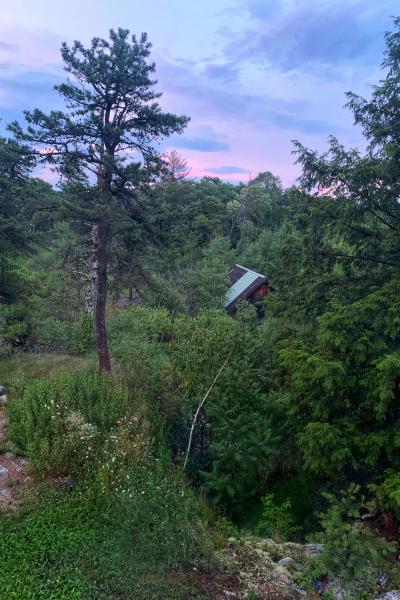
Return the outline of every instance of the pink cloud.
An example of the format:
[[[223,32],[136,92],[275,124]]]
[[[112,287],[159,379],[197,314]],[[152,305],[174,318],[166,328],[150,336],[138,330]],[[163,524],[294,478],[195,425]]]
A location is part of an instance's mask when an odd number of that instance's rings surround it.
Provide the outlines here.
[[[59,72],[61,68],[60,48],[63,38],[50,31],[45,29],[41,29],[33,31],[7,20],[0,16],[0,38],[2,43],[0,45],[0,62],[3,66],[3,71],[9,72],[15,74],[22,71],[31,70],[39,71],[44,70],[54,72]]]

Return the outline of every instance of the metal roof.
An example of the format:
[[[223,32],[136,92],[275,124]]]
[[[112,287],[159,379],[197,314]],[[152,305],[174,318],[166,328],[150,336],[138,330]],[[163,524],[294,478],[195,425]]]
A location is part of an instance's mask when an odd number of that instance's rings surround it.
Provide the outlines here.
[[[253,270],[247,268],[237,263],[236,262],[235,266],[245,270],[245,271],[253,273],[259,277],[265,278],[265,276],[261,274],[256,272]]]
[[[265,277],[256,272],[246,269],[247,272],[235,283],[231,287],[226,294],[224,306],[226,308],[231,304],[254,282],[261,277],[265,280]],[[240,266],[239,264],[235,266]]]

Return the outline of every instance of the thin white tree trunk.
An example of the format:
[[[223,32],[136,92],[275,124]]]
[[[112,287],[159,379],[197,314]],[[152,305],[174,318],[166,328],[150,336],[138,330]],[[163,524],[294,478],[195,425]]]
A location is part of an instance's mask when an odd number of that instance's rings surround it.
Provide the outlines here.
[[[232,353],[232,349],[217,373],[211,385],[204,396],[200,402],[194,415],[191,427],[188,443],[184,462],[183,469],[185,469],[187,464],[191,448],[194,429],[197,419],[201,409],[208,397],[219,377],[226,365]]]

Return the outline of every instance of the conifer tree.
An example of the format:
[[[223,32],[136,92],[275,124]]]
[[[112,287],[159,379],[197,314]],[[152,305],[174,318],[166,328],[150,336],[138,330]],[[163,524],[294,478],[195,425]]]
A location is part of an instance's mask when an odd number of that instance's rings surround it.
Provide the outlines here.
[[[106,331],[105,314],[107,291],[107,273],[110,243],[115,231],[128,223],[140,226],[142,218],[137,197],[138,191],[161,172],[162,162],[154,148],[154,142],[173,133],[181,133],[188,121],[188,117],[162,112],[157,101],[161,94],[154,90],[155,81],[150,77],[155,70],[155,64],[148,61],[151,46],[145,33],[138,39],[134,36],[130,37],[128,29],[110,30],[110,40],[94,38],[88,48],[78,41],[70,47],[64,42],[61,51],[66,71],[70,77],[56,88],[67,104],[65,112],[53,111],[47,114],[38,109],[24,114],[28,125],[25,131],[16,121],[9,127],[16,137],[30,143],[41,160],[51,164],[64,180],[74,183],[77,196],[68,206],[71,215],[90,223],[92,227],[93,256],[91,277],[95,294],[95,330],[100,369],[111,370]]]

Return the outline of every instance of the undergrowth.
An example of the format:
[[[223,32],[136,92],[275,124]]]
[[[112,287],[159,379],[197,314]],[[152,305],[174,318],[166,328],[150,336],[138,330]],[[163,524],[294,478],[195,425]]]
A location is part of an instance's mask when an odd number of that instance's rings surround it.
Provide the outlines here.
[[[77,489],[69,494],[64,491],[42,488],[40,498],[16,518],[0,518],[0,600],[109,600],[117,598],[129,600],[139,600],[145,596],[150,600],[183,600],[191,598],[201,600],[194,590],[177,584],[168,576],[169,571],[178,567],[181,561],[193,558],[194,541],[191,548],[187,538],[188,534],[178,512],[169,517],[170,504],[161,492],[158,498],[158,511],[146,492],[142,501],[138,506],[133,502],[123,511],[105,498],[101,504],[93,489]],[[164,521],[164,531],[157,531],[154,524]]]

